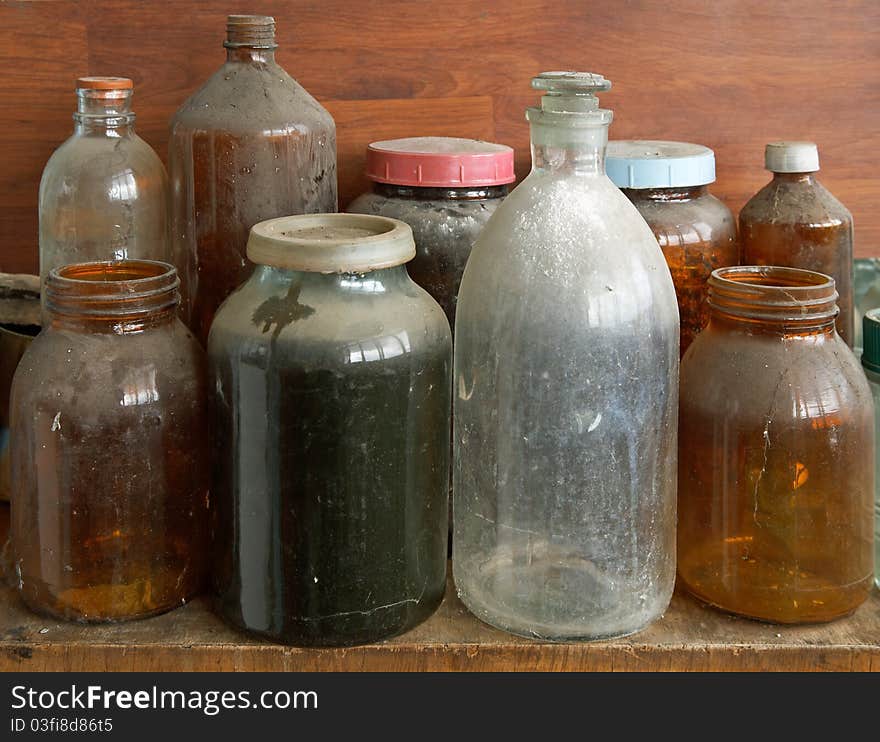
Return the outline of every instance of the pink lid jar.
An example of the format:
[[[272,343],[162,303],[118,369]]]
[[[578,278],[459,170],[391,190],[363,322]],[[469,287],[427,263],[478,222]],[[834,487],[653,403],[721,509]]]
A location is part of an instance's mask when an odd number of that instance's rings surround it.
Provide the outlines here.
[[[400,219],[411,226],[416,244],[416,256],[407,266],[411,278],[431,294],[443,308],[454,331],[455,307],[462,274],[473,244],[486,222],[507,194],[509,184],[515,180],[513,149],[502,144],[459,138],[437,137],[416,137],[375,142],[369,145],[367,152],[366,175],[373,183],[372,191],[358,197],[348,207],[348,212],[380,215]]]

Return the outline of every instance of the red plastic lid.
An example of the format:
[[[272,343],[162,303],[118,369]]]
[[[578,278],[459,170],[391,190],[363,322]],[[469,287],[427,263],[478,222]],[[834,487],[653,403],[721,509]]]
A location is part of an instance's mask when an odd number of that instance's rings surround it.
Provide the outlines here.
[[[90,76],[78,78],[76,85],[77,89],[110,90],[124,90],[133,88],[133,83],[131,79],[122,77]]]
[[[508,146],[489,142],[459,138],[439,137],[416,137],[375,142],[367,148],[366,169],[367,177],[376,182],[421,187],[445,187],[490,186],[507,184],[515,181],[514,164],[514,150]]]

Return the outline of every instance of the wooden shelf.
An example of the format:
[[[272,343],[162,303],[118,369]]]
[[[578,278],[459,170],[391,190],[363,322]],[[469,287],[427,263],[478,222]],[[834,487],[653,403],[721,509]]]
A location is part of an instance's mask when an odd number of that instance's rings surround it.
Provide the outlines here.
[[[210,612],[207,600],[202,597],[174,612],[150,619],[114,625],[84,626],[59,623],[29,613],[10,586],[0,587],[0,671],[232,671],[565,671],[836,670],[880,671],[880,595],[877,591],[853,616],[831,624],[802,627],[782,627],[731,617],[703,606],[686,595],[676,594],[664,618],[633,637],[597,643],[555,644],[513,637],[487,626],[469,614],[457,598],[450,582],[445,600],[435,615],[407,634],[385,642],[347,649],[301,649],[266,643],[238,633]],[[0,506],[0,540],[5,541],[9,508]]]

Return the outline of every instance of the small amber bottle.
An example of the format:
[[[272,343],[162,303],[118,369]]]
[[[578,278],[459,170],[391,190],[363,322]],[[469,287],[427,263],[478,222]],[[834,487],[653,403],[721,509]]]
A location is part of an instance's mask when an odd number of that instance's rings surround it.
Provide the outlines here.
[[[725,610],[754,618],[783,623],[824,622],[850,613],[866,599],[872,583],[874,436],[871,391],[856,359],[835,330],[836,294],[833,280],[819,273],[780,267],[741,267],[715,270],[709,281],[710,323],[692,345],[682,362],[680,403],[678,568],[681,581],[696,596]]]
[[[176,317],[178,280],[175,269],[167,263],[135,260],[76,264],[51,270],[46,279],[44,329],[24,354],[13,380],[11,399],[12,506],[11,537],[18,588],[27,605],[38,612],[69,620],[96,622],[144,617],[181,605],[202,586],[207,559],[207,526],[209,458],[204,354],[194,337]]]
[[[735,218],[725,204],[710,192],[709,187],[715,180],[714,151],[702,145],[669,141],[620,140],[609,142],[606,163],[607,174],[636,207],[651,229],[664,255],[675,286],[680,316],[680,352],[682,357],[693,340],[708,323],[707,280],[713,269],[739,264],[739,258]]]
[[[851,348],[854,342],[853,283],[853,218],[849,211],[816,179],[819,163],[817,145],[810,142],[775,142],[765,146],[765,167],[774,174],[771,181],[752,197],[740,212],[739,223],[744,264],[786,266],[820,272],[835,278],[840,312],[836,320],[838,332]]]

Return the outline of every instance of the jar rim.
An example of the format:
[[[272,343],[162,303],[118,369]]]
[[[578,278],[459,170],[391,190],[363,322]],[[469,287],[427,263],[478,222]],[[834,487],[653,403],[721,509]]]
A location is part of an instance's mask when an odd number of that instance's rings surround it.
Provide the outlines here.
[[[127,259],[119,260],[82,262],[60,266],[50,270],[44,288],[46,307],[50,312],[72,315],[119,317],[156,313],[176,306],[180,299],[178,291],[180,283],[175,266],[161,261]]]
[[[834,319],[838,315],[836,283],[832,277],[815,271],[781,266],[733,266],[715,269],[708,280],[709,295],[708,302],[712,309],[727,315],[744,319],[771,322],[792,322],[800,324],[824,324]]]
[[[281,217],[260,222],[251,229],[247,246],[247,256],[252,262],[277,268],[318,273],[363,273],[402,265],[415,257],[415,244],[410,226],[399,220],[385,216],[341,213],[327,213]]]

